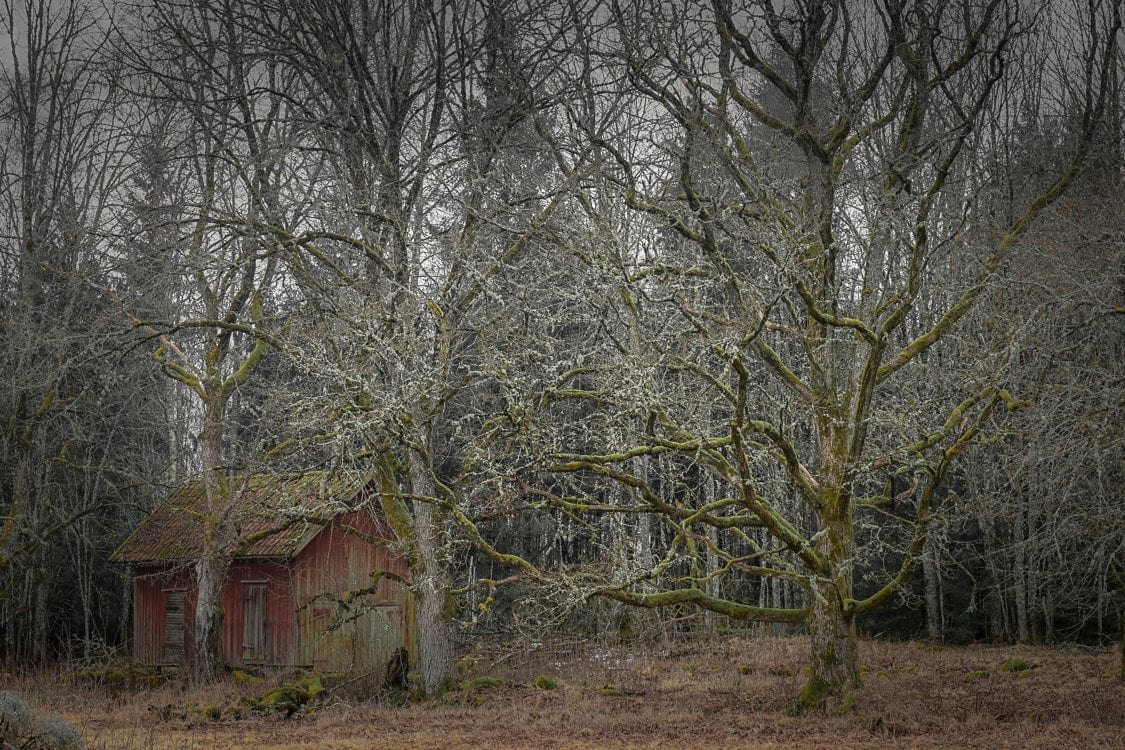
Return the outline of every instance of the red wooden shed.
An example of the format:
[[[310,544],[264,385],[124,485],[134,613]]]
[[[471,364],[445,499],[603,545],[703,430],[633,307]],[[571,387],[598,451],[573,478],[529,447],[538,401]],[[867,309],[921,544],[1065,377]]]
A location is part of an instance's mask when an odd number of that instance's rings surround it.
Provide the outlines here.
[[[295,476],[256,476],[234,481],[224,517],[234,528],[235,540],[229,548],[235,554],[221,593],[224,612],[221,637],[224,661],[234,664],[311,667],[320,670],[360,672],[381,670],[400,646],[413,656],[415,649],[414,605],[406,581],[409,575],[407,562],[374,497],[362,483],[315,474]],[[186,484],[151,514],[113,554],[112,559],[133,566],[133,658],[146,665],[177,665],[192,662],[195,595],[193,561],[202,548],[204,494],[201,480]]]

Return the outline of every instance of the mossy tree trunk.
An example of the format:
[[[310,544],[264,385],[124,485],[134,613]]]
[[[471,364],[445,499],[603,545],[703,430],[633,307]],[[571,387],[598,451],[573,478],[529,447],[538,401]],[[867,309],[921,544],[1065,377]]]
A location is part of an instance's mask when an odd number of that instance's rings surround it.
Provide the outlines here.
[[[220,632],[223,618],[221,591],[230,562],[223,548],[225,540],[220,532],[227,502],[227,488],[223,474],[222,444],[224,407],[218,375],[213,369],[202,382],[204,393],[204,423],[200,438],[204,473],[205,507],[200,515],[202,537],[200,554],[195,563],[196,600],[194,613],[193,654],[192,668],[195,679],[200,682],[211,681],[218,675],[222,660]]]
[[[942,586],[940,565],[941,553],[935,534],[931,532],[928,536],[922,559],[925,588],[925,606],[927,637],[930,641],[937,642],[943,640],[944,636],[941,587]]]
[[[418,690],[422,695],[432,696],[441,692],[451,679],[453,667],[453,634],[449,609],[451,583],[447,557],[447,536],[443,516],[437,503],[437,489],[429,459],[432,454],[432,429],[419,409],[414,416],[421,425],[419,440],[420,451],[412,451],[406,455],[406,483],[412,502],[412,553],[411,566],[416,604],[415,608],[417,647],[415,663]]]
[[[835,399],[828,396],[835,391],[829,379],[836,370],[835,362],[826,358],[816,370],[824,374],[816,386],[823,394],[821,402],[830,405],[820,408],[815,419],[821,492],[815,498],[817,522],[816,548],[824,569],[812,578],[808,593],[810,600],[807,624],[811,648],[810,675],[794,707],[798,712],[838,701],[841,706],[860,685],[857,636],[852,596],[855,558],[854,510],[851,485],[854,481],[855,450],[862,449],[864,434],[862,429],[849,425]],[[831,352],[829,346],[822,346],[818,351]]]
[[[431,469],[422,456],[409,451],[401,462],[388,449],[376,464],[383,512],[390,526],[405,548],[410,567],[412,581],[411,590],[415,598],[415,652],[409,656],[417,679],[416,688],[421,696],[435,696],[448,685],[453,669],[453,633],[450,609],[451,583],[447,558],[447,534],[440,505],[436,501],[436,487]],[[414,446],[429,445],[428,440]]]
[[[222,665],[221,628],[224,615],[221,599],[221,592],[229,564],[223,555],[212,552],[201,556],[195,561],[196,599],[194,622],[192,673],[197,682],[209,682],[219,675]]]
[[[858,647],[855,618],[846,611],[845,598],[841,596],[840,581],[825,580],[813,588],[808,627],[811,646],[810,675],[798,698],[797,710],[820,707],[830,698],[838,700],[838,706],[845,706],[849,694],[861,685],[858,658]]]
[[[414,589],[416,598],[417,652],[416,669],[420,691],[428,697],[437,694],[447,685],[452,676],[453,654],[453,634],[449,619],[450,583],[448,570],[444,560],[444,549],[440,519],[436,508],[428,501],[420,500],[415,503],[415,520],[417,555]]]
[[[194,562],[196,601],[193,617],[194,628],[192,673],[198,681],[211,681],[218,675],[222,665],[221,628],[224,616],[221,594],[231,563],[231,551],[237,544],[237,520],[231,517],[237,499],[230,494],[237,491],[228,480],[223,448],[226,413],[232,394],[247,381],[270,347],[270,337],[262,329],[263,307],[253,242],[245,242],[242,273],[226,304],[219,308],[224,288],[207,289],[208,321],[225,321],[217,326],[210,322],[200,326],[206,335],[202,368],[196,368],[184,352],[163,335],[157,335],[162,345],[155,354],[170,377],[188,387],[203,405],[203,425],[199,437],[205,494],[204,507],[193,510],[199,523],[200,551]],[[253,347],[249,353],[237,358],[231,356],[233,334],[249,330],[254,333]],[[196,240],[198,250],[207,215],[205,211],[198,220]],[[250,307],[251,327],[238,322],[246,307]],[[263,276],[267,282],[271,277],[273,264],[271,259]]]
[[[223,365],[229,355],[231,330],[213,329],[211,345],[207,350],[205,374],[200,378],[194,378],[182,367],[176,373],[176,378],[193,386],[204,404],[203,429],[200,434],[205,504],[198,512],[201,538],[199,555],[194,562],[196,597],[194,616],[194,636],[193,675],[200,682],[210,681],[219,675],[222,666],[221,629],[223,620],[222,591],[232,560],[231,551],[237,544],[236,519],[231,517],[237,498],[231,495],[240,491],[229,483],[222,449],[227,405],[235,388],[244,383],[269,346],[265,338],[258,339],[251,353],[241,360],[232,374],[223,378]],[[261,299],[257,291],[251,293],[245,280],[247,287],[244,299],[252,296],[255,323],[261,320]],[[252,270],[247,276],[253,278]]]

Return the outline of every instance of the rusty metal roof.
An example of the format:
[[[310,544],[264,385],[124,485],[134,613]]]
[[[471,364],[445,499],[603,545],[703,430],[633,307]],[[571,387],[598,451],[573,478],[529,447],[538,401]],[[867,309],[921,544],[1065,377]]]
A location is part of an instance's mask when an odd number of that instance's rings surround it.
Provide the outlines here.
[[[238,557],[294,557],[336,515],[358,509],[364,502],[364,481],[355,475],[332,475],[317,472],[299,475],[259,475],[224,479],[219,499],[210,508],[202,479],[192,480],[178,490],[140,525],[110,557],[117,562],[146,562],[188,560],[197,557],[202,550],[205,524],[217,522],[218,533],[227,538],[226,551]]]

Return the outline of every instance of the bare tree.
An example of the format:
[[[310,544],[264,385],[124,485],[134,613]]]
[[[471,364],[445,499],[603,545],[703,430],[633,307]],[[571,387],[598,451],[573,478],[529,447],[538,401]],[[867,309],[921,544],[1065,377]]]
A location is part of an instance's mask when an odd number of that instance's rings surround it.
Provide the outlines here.
[[[155,356],[169,378],[185,386],[197,402],[199,455],[206,498],[206,507],[185,509],[199,518],[203,546],[194,564],[197,590],[194,630],[194,672],[199,679],[212,679],[220,667],[221,590],[237,538],[237,520],[232,514],[247,466],[238,464],[225,436],[231,403],[275,341],[264,298],[274,282],[277,252],[274,226],[286,226],[299,203],[283,202],[283,185],[290,137],[283,129],[283,103],[275,65],[259,54],[235,21],[232,4],[200,2],[152,2],[137,19],[136,39],[123,38],[120,50],[145,87],[137,92],[149,102],[158,120],[172,107],[191,116],[182,122],[164,123],[169,157],[164,160],[162,182],[178,182],[180,207],[158,227],[162,242],[146,249],[149,256],[164,257],[165,284],[182,291],[176,305],[166,308],[172,319],[145,319],[123,304],[138,336],[153,342]]]
[[[560,18],[552,3],[364,3],[330,0],[297,5],[265,2],[246,7],[244,25],[264,32],[260,38],[297,81],[293,103],[305,125],[303,144],[325,155],[316,176],[321,202],[305,224],[278,238],[287,245],[288,269],[304,295],[310,315],[286,348],[295,366],[326,386],[317,393],[296,394],[293,412],[318,433],[290,445],[330,455],[336,465],[362,469],[379,480],[384,511],[410,556],[418,622],[417,684],[426,695],[440,691],[451,675],[453,640],[449,562],[450,522],[444,510],[459,493],[459,447],[466,429],[477,420],[489,375],[482,353],[490,319],[499,303],[497,286],[529,251],[547,221],[561,209],[565,187],[536,149],[543,106],[556,93],[552,56],[559,53]],[[524,171],[538,159],[548,165],[539,184],[530,184]]]
[[[610,571],[582,579],[590,592],[638,606],[694,605],[739,619],[808,624],[812,673],[794,708],[801,711],[833,696],[843,701],[859,682],[855,619],[889,600],[910,577],[926,546],[935,500],[958,455],[984,440],[990,413],[1019,405],[989,360],[971,376],[956,380],[941,365],[942,344],[972,308],[1032,222],[1070,188],[1105,107],[1107,74],[1121,23],[1118,3],[1094,4],[1077,15],[1034,16],[1004,1],[954,8],[940,3],[817,3],[780,7],[770,1],[738,7],[718,1],[705,10],[692,3],[666,5],[611,4],[613,24],[595,50],[644,101],[633,110],[645,123],[616,138],[587,121],[583,127],[614,164],[625,204],[650,218],[663,238],[652,251],[632,250],[622,292],[644,320],[643,355],[578,362],[525,406],[538,426],[527,451],[542,454],[551,473],[581,475],[565,492],[542,490],[545,505],[576,514],[633,512],[658,515],[672,531],[671,543],[652,567]],[[1041,59],[1027,39],[1059,30],[1077,40],[1056,84],[1079,92],[1075,127],[1056,171],[1039,175],[1028,198],[999,224],[978,213],[973,194],[996,175],[986,117],[1021,105]],[[804,600],[781,608],[713,594],[715,575],[779,578],[800,585]],[[858,522],[898,537],[903,547],[897,571],[856,585]],[[903,428],[914,416],[900,389],[918,377],[943,384],[939,412],[926,411],[917,433]],[[573,399],[596,405],[591,434],[565,422],[558,405]],[[630,442],[606,442],[607,428],[627,413],[643,425]],[[972,248],[967,267],[950,276],[939,273],[944,259],[960,247]],[[622,504],[581,477],[610,479],[628,489]],[[646,476],[651,457],[665,458],[680,478]],[[705,551],[722,561],[713,574],[700,563]],[[715,494],[699,491],[706,477],[723,488]],[[508,557],[533,577],[544,571]],[[547,426],[566,424],[546,439]]]
[[[5,42],[0,68],[0,230],[3,240],[0,275],[5,300],[0,318],[3,428],[0,432],[0,460],[4,466],[0,504],[4,517],[0,530],[0,621],[5,632],[5,658],[47,658],[51,599],[55,572],[67,563],[63,543],[83,519],[104,509],[113,493],[102,486],[110,470],[121,465],[111,438],[120,415],[101,413],[97,404],[114,400],[114,378],[92,364],[107,354],[112,328],[105,301],[82,280],[106,272],[100,229],[111,221],[111,199],[123,173],[123,133],[115,116],[120,93],[114,70],[98,61],[105,40],[103,12],[82,2],[6,2],[0,11],[0,24]]]
[[[1000,608],[994,629],[1002,638],[1049,641],[1080,634],[1104,639],[1120,607],[1122,558],[1120,494],[1111,488],[1124,467],[1114,439],[1121,416],[1121,303],[1119,197],[1120,169],[1112,158],[1099,162],[1041,225],[1027,235],[973,324],[982,339],[997,340],[1017,363],[1008,375],[1014,391],[1027,401],[1026,407],[1006,415],[996,430],[999,440],[988,461],[971,461],[966,468],[969,483],[980,496],[973,506],[989,532],[982,563],[990,572],[989,594]],[[1102,218],[1090,222],[1091,211]]]

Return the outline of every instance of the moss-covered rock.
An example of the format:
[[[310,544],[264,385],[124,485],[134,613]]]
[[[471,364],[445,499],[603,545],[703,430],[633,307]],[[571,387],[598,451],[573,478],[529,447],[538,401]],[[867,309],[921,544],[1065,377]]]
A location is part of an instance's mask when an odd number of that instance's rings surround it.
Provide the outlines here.
[[[166,675],[145,668],[134,666],[114,666],[79,671],[73,674],[74,679],[81,683],[91,686],[105,688],[113,691],[150,689],[163,685],[168,679]]]
[[[260,708],[267,710],[276,710],[280,707],[300,706],[308,703],[312,696],[309,690],[300,684],[292,683],[287,683],[267,690],[257,701]]]
[[[231,671],[231,677],[236,683],[244,685],[258,685],[264,683],[264,679],[241,670],[235,670]]]
[[[78,750],[82,745],[81,735],[76,728],[60,717],[49,714],[35,715],[19,695],[11,691],[0,691],[0,748],[19,748],[23,750]]]
[[[309,713],[311,705],[342,682],[347,676],[342,673],[321,673],[303,670],[298,670],[289,681],[266,690],[261,695],[244,697],[241,702],[242,709],[266,714],[282,712],[291,716],[299,710]]]
[[[554,690],[557,686],[557,681],[546,675],[541,674],[532,681],[532,685],[537,688],[544,690]]]
[[[30,736],[30,742],[26,742],[21,746],[32,750],[79,750],[82,746],[81,736],[77,729],[60,717],[52,715],[42,715],[34,718]]]
[[[1020,673],[1034,668],[1021,658],[1012,658],[998,666],[998,670]]]
[[[21,737],[27,734],[31,727],[31,713],[25,701],[16,693],[12,691],[0,691],[0,739],[7,736],[16,737]]]
[[[322,678],[320,675],[312,675],[304,682],[304,686],[309,695],[310,699],[316,698],[327,691]]]

